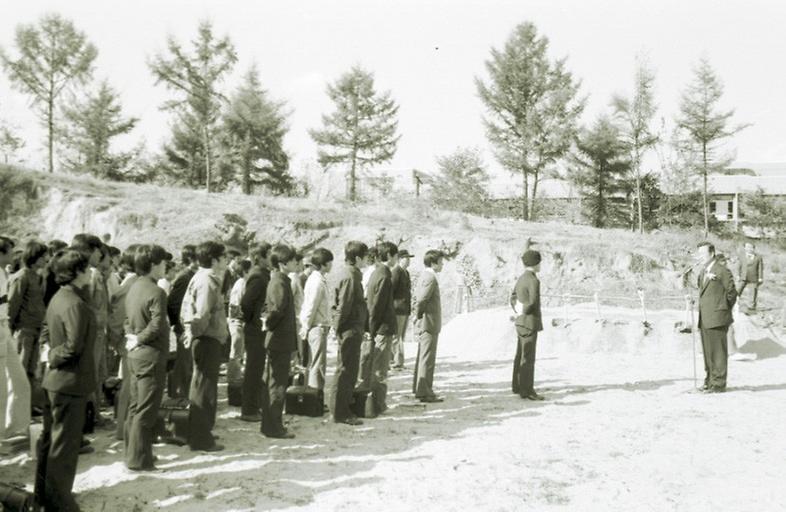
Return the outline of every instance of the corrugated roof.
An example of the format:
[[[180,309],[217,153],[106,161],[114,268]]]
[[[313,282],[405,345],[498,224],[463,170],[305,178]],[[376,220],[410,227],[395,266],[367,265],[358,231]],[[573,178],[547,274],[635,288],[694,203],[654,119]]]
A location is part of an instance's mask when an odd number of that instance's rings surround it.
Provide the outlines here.
[[[760,188],[768,195],[786,195],[786,176],[769,175],[764,176],[722,175],[710,175],[708,179],[708,188],[711,193],[717,194],[754,193]]]

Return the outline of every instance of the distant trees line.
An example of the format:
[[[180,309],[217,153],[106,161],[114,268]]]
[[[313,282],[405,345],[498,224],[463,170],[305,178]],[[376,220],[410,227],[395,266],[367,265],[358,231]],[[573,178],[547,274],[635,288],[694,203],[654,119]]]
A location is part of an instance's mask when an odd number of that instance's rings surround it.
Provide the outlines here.
[[[487,110],[482,120],[496,160],[522,181],[518,215],[525,220],[536,220],[539,208],[538,186],[545,177],[569,179],[581,193],[583,216],[594,226],[628,225],[641,232],[664,223],[689,221],[709,230],[712,219],[708,208],[707,175],[727,169],[730,158],[721,152],[720,144],[746,126],[730,124],[734,111],[719,108],[724,86],[706,58],[700,60],[682,94],[672,132],[666,133],[665,122],[656,123],[658,108],[654,100],[655,74],[644,56],[638,56],[631,94],[610,97],[609,110],[587,126],[580,124],[588,96],[581,94],[581,83],[568,69],[567,59],[549,57],[549,40],[527,21],[515,28],[502,48],[491,48],[483,77],[475,77],[476,92]],[[143,157],[142,145],[124,153],[113,150],[112,140],[135,129],[138,119],[124,115],[119,94],[106,79],[95,81],[97,48],[68,20],[57,14],[46,14],[35,23],[17,25],[12,51],[0,47],[0,61],[14,88],[27,95],[46,132],[49,172],[55,168],[55,156],[64,169],[116,180],[172,182],[213,191],[235,186],[248,194],[260,191],[275,194],[296,194],[298,185],[289,172],[290,158],[283,146],[291,110],[284,101],[270,97],[254,64],[232,90],[224,82],[239,60],[237,50],[229,37],[217,37],[209,20],[199,23],[196,39],[185,45],[170,36],[164,48],[146,62],[155,83],[171,91],[171,98],[160,107],[171,115],[171,134],[155,157]],[[377,92],[372,73],[356,65],[326,87],[335,109],[323,115],[321,126],[308,131],[318,146],[317,160],[325,170],[336,168],[347,173],[347,199],[358,200],[357,176],[394,158],[399,140],[397,115],[399,107],[389,91]],[[454,153],[437,158],[437,171],[424,176],[438,205],[483,214],[490,200],[486,187],[489,177],[479,149],[458,148]],[[0,148],[6,161],[25,143],[4,123],[0,127]],[[661,169],[644,169],[644,160],[655,152]]]

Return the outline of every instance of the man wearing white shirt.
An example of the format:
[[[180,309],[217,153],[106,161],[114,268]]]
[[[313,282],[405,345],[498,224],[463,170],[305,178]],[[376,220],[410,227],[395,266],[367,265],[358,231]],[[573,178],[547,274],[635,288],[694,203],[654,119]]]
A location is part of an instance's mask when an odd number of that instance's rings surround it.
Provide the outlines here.
[[[304,287],[303,302],[299,315],[301,329],[300,336],[307,341],[309,349],[307,386],[324,391],[326,368],[326,356],[327,336],[330,326],[330,312],[326,276],[331,270],[334,257],[328,249],[318,248],[313,251],[310,262],[314,270],[309,276]]]

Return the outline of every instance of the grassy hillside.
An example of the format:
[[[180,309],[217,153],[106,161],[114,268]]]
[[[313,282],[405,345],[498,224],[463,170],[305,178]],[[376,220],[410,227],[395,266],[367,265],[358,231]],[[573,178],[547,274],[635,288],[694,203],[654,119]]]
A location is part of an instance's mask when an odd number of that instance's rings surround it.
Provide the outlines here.
[[[444,246],[460,249],[446,267],[442,280],[447,310],[452,308],[457,284],[465,280],[474,282],[475,303],[482,306],[502,303],[521,268],[518,258],[527,238],[533,239],[544,254],[542,278],[544,293],[560,295],[565,292],[590,295],[597,290],[604,297],[636,297],[635,289],[644,288],[652,307],[676,305],[660,303],[654,298],[682,296],[680,272],[691,263],[690,254],[701,237],[699,232],[659,232],[642,236],[618,229],[603,230],[557,222],[524,222],[505,219],[489,219],[434,209],[427,199],[389,199],[354,206],[346,203],[225,193],[213,194],[188,189],[109,182],[88,178],[0,168],[1,201],[4,206],[0,229],[17,237],[33,236],[68,239],[78,232],[110,233],[114,244],[122,248],[132,242],[156,242],[175,252],[182,244],[226,236],[217,226],[227,217],[247,221],[246,231],[256,233],[256,239],[305,246],[316,242],[331,249],[341,259],[343,245],[349,238],[372,242],[380,237],[397,242],[419,256],[429,248]],[[780,307],[785,259],[777,249],[760,243],[765,258],[768,284],[762,290],[764,306]],[[722,251],[730,255],[740,248],[731,241],[713,240]],[[413,263],[413,275],[422,267],[418,256]]]

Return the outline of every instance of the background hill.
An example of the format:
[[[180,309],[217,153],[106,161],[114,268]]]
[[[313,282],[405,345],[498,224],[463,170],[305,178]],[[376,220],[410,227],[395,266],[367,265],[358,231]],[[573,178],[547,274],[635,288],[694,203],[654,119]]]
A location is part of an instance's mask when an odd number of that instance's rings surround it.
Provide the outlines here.
[[[698,232],[658,232],[641,235],[618,229],[601,229],[556,222],[530,222],[473,216],[434,208],[428,199],[393,197],[355,205],[343,202],[283,197],[251,196],[232,193],[206,193],[189,189],[113,182],[6,167],[0,169],[1,230],[19,238],[30,236],[68,240],[76,233],[85,231],[112,236],[112,243],[122,248],[133,242],[159,243],[177,255],[180,246],[210,238],[233,238],[239,245],[254,232],[256,240],[282,241],[301,247],[316,244],[327,246],[341,261],[343,244],[352,238],[370,242],[383,238],[396,242],[416,255],[412,265],[414,278],[422,268],[422,255],[427,249],[443,247],[454,253],[441,278],[445,309],[449,317],[455,309],[457,285],[464,283],[471,285],[475,308],[503,304],[516,277],[522,270],[519,257],[529,237],[544,254],[542,276],[544,295],[580,294],[592,295],[597,289],[603,302],[638,307],[636,288],[645,290],[648,308],[681,307],[680,300],[664,301],[658,297],[680,297],[685,293],[681,275],[692,262],[690,254],[702,235]],[[766,266],[761,304],[774,315],[780,314],[786,260],[776,248],[760,243]],[[739,244],[731,240],[712,240],[728,256],[740,250]],[[546,297],[547,305],[560,306],[562,298]]]

